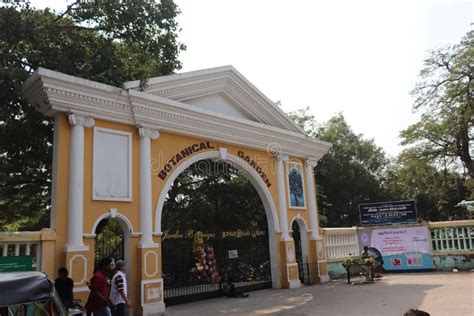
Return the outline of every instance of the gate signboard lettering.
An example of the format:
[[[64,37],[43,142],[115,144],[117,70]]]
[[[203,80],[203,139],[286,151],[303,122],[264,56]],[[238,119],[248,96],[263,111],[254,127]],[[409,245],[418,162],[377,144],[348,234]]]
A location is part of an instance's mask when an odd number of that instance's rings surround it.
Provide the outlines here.
[[[360,204],[359,207],[361,226],[371,226],[397,224],[404,224],[417,223],[416,205],[414,201],[398,201],[394,202],[388,202],[372,203]]]

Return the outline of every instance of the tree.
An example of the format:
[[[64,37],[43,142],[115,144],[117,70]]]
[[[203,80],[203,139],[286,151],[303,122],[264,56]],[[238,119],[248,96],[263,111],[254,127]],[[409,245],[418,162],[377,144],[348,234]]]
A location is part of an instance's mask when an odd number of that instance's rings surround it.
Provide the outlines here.
[[[42,67],[112,85],[118,85],[129,80],[142,80],[144,84],[149,77],[169,74],[182,66],[177,56],[186,47],[177,41],[178,28],[176,21],[179,10],[172,0],[163,0],[159,3],[144,0],[132,1],[119,1],[108,0],[97,2],[78,1],[70,5],[64,13],[58,14],[49,10],[35,10],[28,4],[8,4],[0,7],[0,79],[1,87],[0,93],[0,214],[0,230],[11,229],[36,229],[47,226],[49,213],[52,159],[52,121],[38,113],[21,97],[21,85],[36,68]]]
[[[397,199],[412,199],[416,201],[417,213],[419,218],[424,220],[437,221],[461,219],[465,219],[467,215],[466,211],[456,207],[457,203],[465,198],[468,192],[464,184],[464,177],[458,173],[447,169],[438,169],[432,164],[428,160],[419,158],[415,149],[408,149],[401,153],[388,169],[387,176],[387,186],[391,195]]]
[[[354,133],[346,121],[342,114],[338,114],[322,125],[317,124],[314,117],[307,113],[307,108],[289,114],[306,130],[307,134],[325,141],[331,142],[333,146],[328,153],[318,163],[316,170],[318,205],[319,211],[327,221],[327,226],[346,226],[359,225],[359,214],[358,205],[361,203],[382,201],[390,199],[389,193],[385,186],[385,169],[389,162],[385,155],[384,151],[371,140],[364,139],[362,135]]]
[[[424,67],[420,73],[421,80],[416,86],[412,93],[416,97],[414,109],[422,111],[420,121],[410,126],[401,133],[404,145],[412,145],[416,152],[416,157],[430,159],[439,166],[464,169],[471,179],[474,177],[473,145],[474,131],[474,31],[469,31],[459,44],[430,52],[430,57],[425,60]]]

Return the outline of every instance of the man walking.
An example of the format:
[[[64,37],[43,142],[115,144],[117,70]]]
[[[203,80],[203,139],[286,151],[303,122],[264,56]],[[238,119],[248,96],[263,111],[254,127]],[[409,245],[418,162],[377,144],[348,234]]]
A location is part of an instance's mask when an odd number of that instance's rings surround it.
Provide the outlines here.
[[[128,299],[127,292],[126,268],[127,268],[125,261],[119,260],[115,263],[117,271],[112,280],[111,285],[111,291],[110,298],[112,303],[115,307],[115,316],[125,316],[127,313],[127,309],[131,307],[131,305]]]
[[[91,280],[90,289],[91,290],[88,301],[86,305],[87,312],[92,312],[94,316],[111,316],[111,309],[112,305],[109,299],[109,286],[106,275],[111,268],[112,259],[108,258],[103,258],[100,262]]]

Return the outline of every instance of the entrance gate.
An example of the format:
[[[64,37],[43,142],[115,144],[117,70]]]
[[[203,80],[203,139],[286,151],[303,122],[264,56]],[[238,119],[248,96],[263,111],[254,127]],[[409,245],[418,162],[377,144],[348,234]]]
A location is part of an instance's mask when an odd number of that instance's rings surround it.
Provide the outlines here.
[[[253,237],[244,237],[239,242],[231,241],[226,246],[222,239],[215,238],[204,241],[200,239],[200,235],[207,235],[197,231],[191,240],[164,240],[163,245],[163,266],[164,298],[166,305],[171,305],[216,297],[224,295],[227,282],[231,282],[239,289],[244,292],[267,288],[271,288],[271,279],[270,262],[268,254],[268,246],[264,249],[267,255],[251,255],[251,251],[245,251],[244,244],[254,243],[263,246],[267,241],[267,234],[249,240]],[[238,248],[229,250],[229,248]]]
[[[210,298],[226,294],[226,289],[231,282],[240,291],[246,292],[271,287],[271,269],[269,251],[269,238],[264,207],[255,189],[249,181],[226,163],[219,163],[209,160],[204,160],[191,165],[183,174],[178,177],[170,190],[168,199],[164,206],[163,219],[163,227],[168,229],[163,232],[162,241],[164,296],[165,304],[170,305]],[[234,211],[237,206],[241,209]]]
[[[51,227],[58,237],[51,258],[55,270],[66,265],[75,284],[75,297],[84,301],[90,293],[86,283],[93,274],[94,262],[102,257],[124,258],[129,264],[130,296],[134,303],[132,314],[151,316],[165,311],[164,297],[170,305],[176,297],[188,300],[189,295],[214,295],[222,280],[217,283],[214,268],[221,278],[231,275],[239,286],[268,286],[292,288],[301,286],[294,242],[290,235],[292,217],[305,224],[300,226],[304,258],[309,257],[317,268],[314,273],[318,281],[328,281],[323,238],[320,234],[316,199],[314,169],[317,163],[329,150],[330,144],[307,136],[302,129],[233,67],[227,66],[148,79],[145,88],[138,79],[116,87],[40,68],[23,85],[23,97],[38,111],[54,120],[51,203]],[[224,203],[215,196],[229,198],[220,179],[207,187],[209,193],[215,192],[214,198],[181,199],[185,194],[167,200],[174,182],[191,164],[208,159],[231,164],[240,174],[229,174],[227,180],[249,179],[259,204],[246,204],[250,199],[241,197],[243,186],[228,190],[235,194],[233,208],[223,208]],[[215,236],[206,238],[199,251],[193,251],[193,239],[197,231]],[[191,179],[187,194],[204,193],[198,178]],[[222,235],[227,232],[239,232],[264,231],[263,235],[234,237]],[[193,229],[192,237],[179,242],[171,235]],[[208,262],[205,277],[197,259],[200,250]],[[111,219],[98,225],[105,218],[116,219],[120,226]]]

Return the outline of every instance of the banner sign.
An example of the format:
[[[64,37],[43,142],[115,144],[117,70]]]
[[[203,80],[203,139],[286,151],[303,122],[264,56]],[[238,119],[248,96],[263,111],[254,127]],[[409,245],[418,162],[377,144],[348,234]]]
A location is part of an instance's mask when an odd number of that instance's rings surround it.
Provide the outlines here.
[[[366,246],[376,248],[381,254],[384,262],[383,266],[387,271],[406,270],[412,270],[433,269],[431,248],[429,244],[429,231],[427,227],[422,226],[420,227],[413,227],[364,230],[359,232],[359,243],[361,247]]]
[[[417,218],[415,201],[398,201],[394,202],[390,202],[372,203],[360,204],[359,207],[361,226],[371,226],[393,224],[402,224],[417,223]]]
[[[12,272],[27,271],[31,271],[33,270],[32,261],[32,256],[7,256],[5,257],[0,257],[0,272]]]

